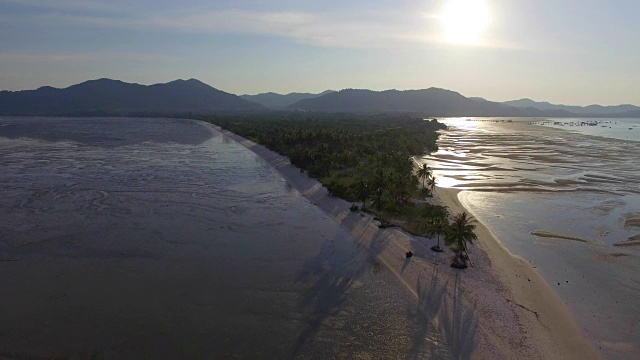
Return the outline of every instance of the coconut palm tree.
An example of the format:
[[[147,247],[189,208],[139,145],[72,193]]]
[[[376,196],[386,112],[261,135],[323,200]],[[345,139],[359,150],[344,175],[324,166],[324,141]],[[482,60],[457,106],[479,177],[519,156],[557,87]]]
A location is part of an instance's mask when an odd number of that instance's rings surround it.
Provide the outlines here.
[[[440,245],[440,235],[445,234],[449,227],[449,224],[447,220],[446,216],[439,216],[429,220],[427,229],[427,233],[429,237],[433,236],[437,236],[437,245],[430,248],[436,252],[441,252],[443,251]]]
[[[422,165],[417,172],[418,179],[422,180],[423,184],[423,188],[425,188],[425,184],[426,180],[429,180],[432,176],[432,171],[428,166],[427,164],[422,164]]]
[[[369,189],[367,183],[365,183],[365,181],[361,179],[358,184],[358,195],[360,199],[362,202],[362,209],[365,210],[366,208],[366,203],[369,196]]]
[[[430,193],[431,193],[431,196],[433,196],[433,192],[436,186],[437,182],[437,180],[435,176],[432,176],[428,181],[427,185]]]
[[[387,177],[382,169],[379,169],[375,177],[374,182],[374,191],[373,204],[379,212],[382,208],[384,200],[384,194],[385,190],[388,185]]]
[[[475,222],[477,221],[469,216],[466,212],[462,212],[454,217],[445,234],[445,243],[456,253],[451,264],[453,267],[466,268],[466,262],[467,258],[471,262],[469,258],[466,243],[471,243],[475,240],[477,240],[477,236],[474,231],[476,227]]]

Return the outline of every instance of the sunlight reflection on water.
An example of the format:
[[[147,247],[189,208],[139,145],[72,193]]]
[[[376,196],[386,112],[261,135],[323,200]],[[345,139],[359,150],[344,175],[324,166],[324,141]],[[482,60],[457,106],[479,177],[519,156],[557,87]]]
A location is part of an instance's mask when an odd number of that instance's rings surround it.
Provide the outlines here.
[[[628,311],[640,307],[640,247],[616,247],[612,245],[640,233],[639,227],[625,227],[625,219],[632,214],[640,214],[640,164],[637,157],[640,152],[640,142],[623,140],[610,135],[609,127],[593,127],[541,126],[486,118],[479,122],[465,119],[443,119],[450,129],[442,131],[438,142],[440,150],[419,160],[432,167],[439,187],[461,189],[460,199],[473,215],[485,224],[510,251],[532,262],[550,284],[563,284],[554,287],[577,317],[579,323],[603,350],[607,357],[624,358],[638,358],[640,351],[636,344],[640,344],[640,313]],[[579,237],[591,241],[587,243],[538,237],[531,234],[535,229]],[[620,126],[636,126],[640,120],[618,120]],[[608,344],[627,344],[631,351],[621,352]]]

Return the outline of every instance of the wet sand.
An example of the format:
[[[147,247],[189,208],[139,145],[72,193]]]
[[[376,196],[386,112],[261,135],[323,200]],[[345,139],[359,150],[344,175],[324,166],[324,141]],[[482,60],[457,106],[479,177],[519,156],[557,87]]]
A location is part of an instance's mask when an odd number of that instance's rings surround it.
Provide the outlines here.
[[[345,358],[451,358],[448,342],[433,325],[424,306],[397,278],[395,272],[387,268],[337,223],[301,195],[267,162],[218,132],[194,122],[157,119],[4,119],[0,122],[19,123],[20,134],[10,140],[0,137],[0,282],[0,359],[70,359],[297,358],[312,359]],[[458,323],[450,333],[467,332]],[[381,249],[386,241],[384,236],[377,238]]]
[[[588,339],[586,334],[580,329],[568,308],[537,271],[525,260],[510,253],[497,239],[483,223],[477,222],[478,245],[482,251],[486,252],[492,264],[491,269],[505,287],[505,296],[513,306],[517,314],[519,324],[527,334],[527,340],[536,351],[537,358],[552,359],[598,359],[602,356]],[[453,189],[437,189],[438,198],[451,209],[456,212],[467,211],[458,198],[459,190]],[[529,356],[520,356],[524,358]]]
[[[223,130],[224,134],[252,150],[281,172],[293,186],[354,235],[359,244],[370,250],[419,301],[419,314],[432,320],[444,335],[456,357],[480,359],[540,358],[597,359],[601,357],[577,326],[568,309],[534,269],[523,260],[512,255],[501,246],[485,226],[479,224],[478,231],[480,238],[479,245],[471,248],[471,255],[475,266],[466,270],[456,270],[449,267],[449,254],[436,254],[429,249],[437,240],[412,236],[397,229],[378,230],[369,215],[349,212],[350,203],[330,196],[319,183],[303,174],[284,157],[239,136]],[[437,189],[437,200],[458,212],[465,210],[458,199],[456,190]],[[405,259],[404,254],[410,250],[416,255],[409,260]]]
[[[39,155],[27,160],[34,165],[27,183],[6,179],[14,187],[6,190],[3,204],[15,204],[3,217],[13,222],[0,225],[0,278],[8,295],[2,297],[2,307],[13,311],[0,313],[0,356],[11,358],[44,358],[95,357],[140,358],[152,354],[161,359],[207,354],[223,357],[376,358],[596,358],[600,356],[577,328],[567,308],[531,266],[502,248],[485,226],[479,226],[480,242],[469,251],[476,267],[461,271],[449,268],[449,254],[435,254],[429,249],[437,240],[415,237],[397,229],[379,229],[369,215],[349,212],[350,203],[328,195],[326,189],[291,165],[288,159],[224,130],[226,137],[197,137],[196,145],[214,138],[232,147],[234,139],[260,157],[242,157],[228,169],[264,162],[258,169],[277,169],[275,176],[261,170],[249,179],[238,177],[218,188],[210,179],[217,174],[208,164],[215,152],[175,144],[167,156],[151,145],[123,155],[116,166],[106,157],[89,162],[65,161],[69,145],[64,141],[53,148],[54,163],[62,160],[63,176],[37,172],[48,159]],[[438,200],[457,211],[463,211],[455,190],[437,189]],[[165,176],[177,177],[179,188],[153,187]],[[4,157],[10,166],[24,167],[24,152]],[[258,178],[268,184],[281,177],[288,189],[256,186]],[[68,177],[80,168],[86,179]],[[113,182],[99,183],[104,174],[111,174]],[[25,190],[31,194],[27,202],[18,201]],[[84,146],[98,157],[108,153]],[[236,196],[245,196],[236,204],[225,204]],[[414,258],[404,259],[406,250],[415,252]],[[119,139],[98,139],[107,145]],[[248,201],[258,204],[257,208],[242,205]],[[288,219],[277,225],[272,219]],[[308,200],[300,202],[294,198],[303,196]]]
[[[525,259],[543,278],[560,298],[594,347],[606,358],[636,359],[640,353],[639,313],[628,311],[638,307],[639,291],[639,249],[633,240],[638,233],[632,219],[639,215],[640,201],[637,184],[640,180],[636,157],[640,144],[637,140],[613,139],[604,134],[585,135],[569,129],[559,129],[532,125],[466,121],[459,119],[444,119],[451,129],[443,132],[438,142],[440,149],[437,153],[425,156],[422,161],[432,167],[440,186],[462,190],[459,199],[499,240],[512,253]]]

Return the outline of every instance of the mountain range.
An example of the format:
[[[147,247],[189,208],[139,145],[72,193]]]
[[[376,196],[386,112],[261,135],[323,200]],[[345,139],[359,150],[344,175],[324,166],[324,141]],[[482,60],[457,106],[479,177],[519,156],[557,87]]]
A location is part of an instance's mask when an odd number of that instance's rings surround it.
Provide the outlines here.
[[[5,91],[0,92],[0,114],[5,115],[116,115],[149,114],[209,113],[260,111],[265,110],[263,106],[243,99],[235,95],[218,90],[195,79],[174,81],[167,83],[146,86],[108,79],[99,79],[85,82],[65,88],[42,87],[36,90],[30,90],[13,92]]]
[[[559,105],[525,99],[499,103],[475,97],[466,97],[454,91],[436,88],[417,90],[393,90],[379,91],[352,89],[337,91],[327,91],[318,94],[304,93],[292,93],[284,95],[273,93],[237,96],[214,88],[195,79],[174,81],[167,83],[148,86],[107,79],[99,79],[85,82],[65,88],[42,87],[36,90],[13,91],[0,91],[0,115],[70,115],[87,116],[120,115],[124,116],[139,115],[166,115],[219,114],[278,111],[334,112],[357,112],[364,113],[401,112],[430,117],[456,116],[557,117],[627,117],[640,118],[640,107],[629,105],[607,106],[593,105],[584,107]]]
[[[584,107],[576,106],[558,105],[547,102],[537,102],[530,99],[527,98],[518,100],[504,102],[503,104],[521,108],[527,108],[532,107],[541,110],[557,110],[564,111],[576,114],[619,114],[628,112],[632,112],[640,110],[640,107],[628,104],[613,106],[590,105]]]
[[[240,98],[260,104],[271,109],[283,109],[300,101],[318,97],[334,92],[331,90],[327,90],[319,94],[307,93],[291,93],[283,95],[271,92],[254,95],[241,95]]]
[[[539,103],[528,99],[501,103],[489,101],[482,98],[467,98],[454,91],[436,88],[431,88],[420,90],[394,90],[378,91],[351,89],[347,89],[317,97],[303,100],[289,106],[291,110],[334,112],[405,112],[421,114],[427,116],[452,116],[533,117],[640,117],[640,108],[632,105],[623,105],[611,107],[596,105],[585,107],[554,105],[547,103]]]

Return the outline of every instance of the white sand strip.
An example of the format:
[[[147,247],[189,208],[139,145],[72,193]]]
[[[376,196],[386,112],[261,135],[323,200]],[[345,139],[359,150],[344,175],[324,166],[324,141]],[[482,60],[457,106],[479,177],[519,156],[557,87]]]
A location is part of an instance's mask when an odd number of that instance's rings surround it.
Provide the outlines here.
[[[300,193],[352,233],[357,242],[370,251],[375,258],[388,267],[417,299],[420,314],[432,317],[457,357],[480,359],[598,359],[600,355],[578,327],[568,309],[535,270],[525,261],[510,254],[495,238],[483,224],[478,224],[479,246],[471,249],[475,267],[460,271],[448,267],[450,253],[436,254],[429,250],[436,240],[415,237],[396,228],[381,230],[375,225],[371,215],[350,212],[351,203],[329,195],[327,190],[316,180],[310,178],[290,163],[288,159],[242,137],[206,123],[251,150],[279,171]],[[457,191],[437,189],[437,199],[455,212],[465,211],[457,197]],[[405,259],[405,252],[411,250],[416,255],[409,260]]]

